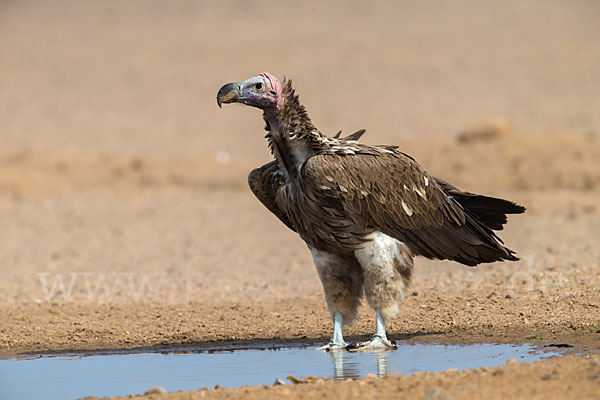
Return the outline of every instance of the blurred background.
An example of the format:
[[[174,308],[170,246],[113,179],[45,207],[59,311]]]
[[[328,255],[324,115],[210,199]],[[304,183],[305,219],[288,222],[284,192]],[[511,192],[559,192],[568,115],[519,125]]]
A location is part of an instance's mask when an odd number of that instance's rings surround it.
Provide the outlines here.
[[[227,110],[220,113],[215,103],[216,92],[223,83],[242,80],[264,71],[292,78],[313,119],[324,132],[367,128],[369,140],[400,143],[409,137],[453,134],[471,124],[491,118],[505,118],[522,130],[564,130],[583,132],[597,129],[600,123],[600,60],[599,31],[600,5],[595,1],[458,1],[390,2],[351,1],[313,2],[154,0],[111,1],[63,0],[54,3],[40,0],[2,1],[0,5],[0,117],[2,121],[2,155],[18,152],[95,155],[101,153],[166,157],[212,157],[218,151],[228,151],[234,159],[265,157],[261,116],[254,110]]]
[[[555,227],[574,215],[595,216],[600,182],[600,3],[596,1],[335,1],[327,2],[102,0],[0,0],[0,216],[4,233],[0,236],[0,301],[45,300],[38,273],[58,274],[75,272],[148,274],[171,288],[192,281],[193,300],[279,296],[284,288],[294,295],[320,296],[320,287],[304,245],[254,200],[245,182],[248,171],[270,160],[259,111],[238,106],[216,107],[215,95],[222,84],[246,79],[263,71],[292,79],[316,126],[328,134],[366,129],[365,143],[399,145],[432,172],[465,188],[525,202],[532,215],[515,220],[515,230],[507,233],[511,247],[522,238],[530,239],[517,250],[530,255],[545,247],[550,238],[534,236],[532,227]],[[596,257],[588,241],[569,236],[564,243],[565,259],[577,251]],[[590,222],[588,228],[560,232],[587,237],[599,229]],[[74,297],[91,300],[83,284],[76,281]],[[132,295],[122,288],[114,293],[130,301]],[[166,289],[161,296],[182,293]],[[276,270],[286,274],[263,275]]]

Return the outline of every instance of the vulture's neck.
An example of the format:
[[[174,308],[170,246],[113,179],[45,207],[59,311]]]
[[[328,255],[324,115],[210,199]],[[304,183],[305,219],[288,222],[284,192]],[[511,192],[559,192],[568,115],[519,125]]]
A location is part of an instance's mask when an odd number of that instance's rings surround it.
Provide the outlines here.
[[[272,152],[279,165],[280,170],[292,180],[298,179],[300,170],[304,162],[324,145],[321,134],[312,123],[303,105],[300,104],[299,99],[291,85],[291,81],[284,81],[284,85],[282,95],[284,99],[283,104],[280,108],[265,109],[263,116],[268,131],[267,138]]]

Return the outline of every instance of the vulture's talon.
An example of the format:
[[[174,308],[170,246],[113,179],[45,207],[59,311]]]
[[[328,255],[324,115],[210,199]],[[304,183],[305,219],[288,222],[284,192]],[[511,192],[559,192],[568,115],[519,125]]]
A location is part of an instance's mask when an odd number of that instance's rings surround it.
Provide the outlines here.
[[[348,345],[348,344],[342,341],[341,343],[338,343],[331,341],[327,344],[319,347],[316,349],[324,351],[329,352],[333,350],[339,350],[346,349]]]
[[[397,349],[396,341],[391,341],[384,337],[378,335],[374,335],[371,340],[360,342],[350,343],[345,349],[352,352],[357,351],[362,351],[381,350],[381,349],[388,350],[386,349],[393,350]]]

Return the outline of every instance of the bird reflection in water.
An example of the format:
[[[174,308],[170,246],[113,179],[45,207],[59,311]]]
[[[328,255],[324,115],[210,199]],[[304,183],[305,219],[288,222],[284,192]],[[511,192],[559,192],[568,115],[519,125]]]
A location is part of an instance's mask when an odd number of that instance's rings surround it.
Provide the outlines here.
[[[387,359],[389,350],[385,349],[380,349],[375,351],[371,351],[367,353],[350,353],[344,349],[333,349],[328,352],[332,358],[333,364],[333,376],[334,380],[356,379],[362,377],[358,367],[365,361],[360,359],[364,357],[374,358],[377,369],[377,376],[381,378],[385,377],[387,373]]]

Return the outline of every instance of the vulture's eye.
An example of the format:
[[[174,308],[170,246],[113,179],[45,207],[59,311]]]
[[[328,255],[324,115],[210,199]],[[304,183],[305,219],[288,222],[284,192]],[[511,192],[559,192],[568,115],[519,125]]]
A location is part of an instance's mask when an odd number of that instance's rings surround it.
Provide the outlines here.
[[[261,83],[257,83],[255,86],[256,89],[258,90],[262,90],[263,88],[263,84]]]

